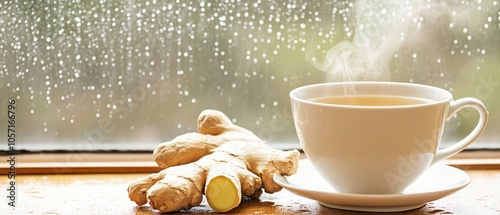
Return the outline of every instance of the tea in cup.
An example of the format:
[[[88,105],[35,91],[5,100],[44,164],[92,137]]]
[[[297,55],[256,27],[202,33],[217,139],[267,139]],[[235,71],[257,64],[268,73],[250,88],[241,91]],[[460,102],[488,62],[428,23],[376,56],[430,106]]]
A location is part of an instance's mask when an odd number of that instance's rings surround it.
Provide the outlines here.
[[[389,82],[339,82],[310,85],[299,87],[290,92],[293,118],[300,143],[307,157],[318,172],[333,188],[342,193],[363,194],[392,194],[401,193],[432,165],[461,151],[479,137],[487,123],[488,112],[482,102],[473,98],[462,98],[455,101],[450,92],[440,88],[420,84]],[[459,142],[443,149],[439,149],[445,122],[464,107],[471,107],[479,111],[479,121],[471,133]],[[355,94],[347,95],[345,89],[353,89]]]

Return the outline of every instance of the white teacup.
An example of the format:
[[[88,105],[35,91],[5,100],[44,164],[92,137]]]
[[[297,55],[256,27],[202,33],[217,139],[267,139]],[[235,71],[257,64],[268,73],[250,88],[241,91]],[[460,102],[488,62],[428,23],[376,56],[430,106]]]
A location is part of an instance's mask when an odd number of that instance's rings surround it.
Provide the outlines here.
[[[334,188],[340,192],[359,194],[388,194],[401,193],[432,165],[461,151],[475,140],[482,132],[486,126],[488,113],[481,101],[473,98],[464,98],[454,101],[451,93],[443,89],[419,84],[388,82],[341,82],[310,85],[297,88],[290,92],[293,117],[299,139],[306,155],[323,178]],[[475,108],[479,113],[479,121],[474,130],[460,142],[443,149],[438,149],[443,132],[445,121],[465,106]],[[357,92],[345,101],[338,97],[343,97],[351,88]],[[337,105],[318,101],[325,97],[337,97],[330,99]],[[364,99],[360,97],[373,97]]]

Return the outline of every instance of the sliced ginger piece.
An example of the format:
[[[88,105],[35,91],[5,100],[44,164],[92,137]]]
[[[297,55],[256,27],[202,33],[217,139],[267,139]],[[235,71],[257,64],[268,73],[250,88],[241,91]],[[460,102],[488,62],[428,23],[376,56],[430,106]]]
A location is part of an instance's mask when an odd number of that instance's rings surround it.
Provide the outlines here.
[[[227,173],[221,172],[211,176],[209,175],[207,179],[208,183],[206,184],[205,193],[207,201],[211,208],[219,212],[226,212],[236,207],[240,204],[242,196],[241,189],[241,184],[238,178],[231,175]]]
[[[221,175],[212,179],[207,185],[206,189],[205,194],[207,198],[207,201],[211,208],[219,212],[226,212],[236,207],[240,204],[241,200],[241,194],[240,189],[235,186],[239,185],[239,182],[236,182],[229,178],[223,175]]]

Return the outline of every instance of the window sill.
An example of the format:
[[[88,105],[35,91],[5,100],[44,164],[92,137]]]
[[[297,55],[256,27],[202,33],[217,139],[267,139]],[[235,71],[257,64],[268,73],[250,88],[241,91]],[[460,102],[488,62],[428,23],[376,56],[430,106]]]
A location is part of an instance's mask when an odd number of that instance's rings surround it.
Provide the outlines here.
[[[21,187],[23,191],[19,193],[19,202],[15,209],[7,208],[7,204],[0,205],[0,211],[12,210],[21,214],[28,214],[36,211],[54,214],[59,213],[72,213],[76,211],[86,214],[159,214],[148,206],[137,206],[129,200],[125,191],[130,182],[149,173],[159,171],[151,157],[151,153],[137,154],[118,154],[32,154],[16,156],[16,174],[24,174],[16,179],[16,184]],[[428,203],[424,207],[414,210],[405,212],[404,214],[434,214],[438,213],[471,214],[488,214],[493,211],[499,211],[497,203],[499,199],[494,196],[498,191],[496,184],[500,173],[500,151],[471,151],[463,152],[448,160],[444,163],[466,170],[472,179],[471,184],[461,191],[444,198]],[[245,199],[238,208],[230,212],[234,214],[294,214],[301,213],[324,214],[366,214],[349,211],[337,210],[320,206],[316,201],[294,195],[286,190],[273,194],[264,193],[259,200]],[[214,213],[204,200],[201,205],[181,212],[184,214]],[[3,161],[0,165],[3,173],[6,169],[7,165]],[[86,173],[107,173],[105,174],[84,174]],[[9,159],[2,155],[1,160]]]
[[[152,159],[151,153],[66,153],[62,154],[24,154],[15,156],[16,164],[16,174],[20,175],[31,174],[68,174],[91,173],[146,173],[157,172],[161,170]],[[465,170],[477,170],[500,169],[500,151],[490,150],[486,151],[468,151],[462,152],[444,161],[445,164]],[[0,167],[2,173],[8,173],[10,165],[8,162],[1,162]],[[1,160],[5,161],[9,160],[10,156],[0,156]]]
[[[67,153],[63,154],[30,154],[16,155],[16,175],[39,174],[74,174],[97,173],[146,173],[157,172],[161,170],[152,159],[151,153]],[[9,163],[3,162],[0,165],[2,172],[8,171]],[[0,156],[0,160],[9,160],[9,156]]]

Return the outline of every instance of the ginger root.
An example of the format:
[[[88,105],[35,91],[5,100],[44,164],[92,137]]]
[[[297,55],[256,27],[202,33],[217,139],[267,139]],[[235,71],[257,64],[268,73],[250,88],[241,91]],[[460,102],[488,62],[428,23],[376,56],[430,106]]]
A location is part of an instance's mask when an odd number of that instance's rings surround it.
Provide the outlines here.
[[[297,172],[299,156],[298,150],[286,151],[277,150],[270,147],[263,141],[247,129],[234,125],[226,115],[219,111],[213,110],[205,110],[200,114],[197,124],[199,133],[189,133],[181,135],[168,142],[159,145],[154,151],[153,156],[158,166],[164,169],[158,173],[152,174],[146,177],[138,179],[129,185],[128,190],[130,199],[140,206],[149,203],[152,208],[163,212],[177,211],[183,209],[188,209],[201,203],[204,193],[211,208],[219,212],[226,212],[236,207],[240,204],[242,196],[257,198],[262,194],[262,189],[268,193],[280,191],[281,187],[274,182],[272,178],[274,173],[282,175],[291,175]]]

